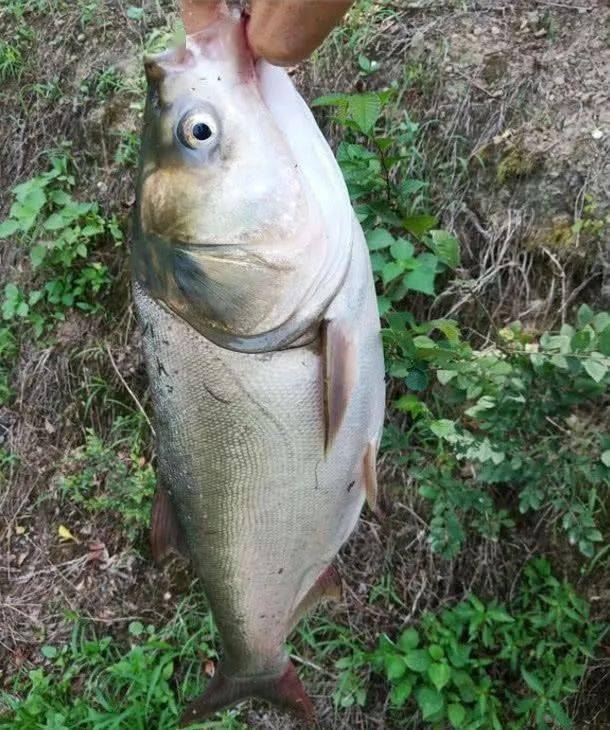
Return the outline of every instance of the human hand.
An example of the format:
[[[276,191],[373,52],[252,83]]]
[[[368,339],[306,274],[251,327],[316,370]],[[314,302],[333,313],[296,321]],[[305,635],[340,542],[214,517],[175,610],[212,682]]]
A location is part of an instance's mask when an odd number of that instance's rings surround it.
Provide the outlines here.
[[[250,14],[246,29],[249,44],[256,58],[264,58],[274,65],[291,65],[308,57],[340,20],[354,0],[250,0]],[[211,23],[225,5],[224,0],[182,0],[182,11],[185,29],[188,35],[196,33]]]

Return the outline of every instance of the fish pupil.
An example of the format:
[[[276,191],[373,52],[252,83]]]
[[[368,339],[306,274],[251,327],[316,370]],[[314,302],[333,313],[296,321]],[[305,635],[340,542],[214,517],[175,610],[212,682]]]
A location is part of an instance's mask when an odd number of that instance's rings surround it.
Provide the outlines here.
[[[212,132],[209,126],[202,122],[200,122],[193,125],[192,133],[195,138],[200,141],[204,141],[211,137]]]

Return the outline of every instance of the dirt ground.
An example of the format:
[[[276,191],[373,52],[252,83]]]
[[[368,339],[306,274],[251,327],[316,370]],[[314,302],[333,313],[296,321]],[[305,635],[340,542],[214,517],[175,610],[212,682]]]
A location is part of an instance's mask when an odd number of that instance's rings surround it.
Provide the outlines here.
[[[593,223],[610,213],[610,10],[603,0],[504,2],[400,0],[370,6],[366,19],[356,15],[293,75],[307,100],[332,91],[376,89],[409,76],[402,94],[405,107],[426,128],[421,147],[444,226],[458,233],[466,252],[464,265],[476,282],[478,296],[501,318],[559,322],[575,300],[610,306],[610,240],[582,233],[573,236],[570,226],[588,205]],[[146,381],[130,295],[127,245],[100,252],[114,277],[113,292],[100,316],[71,315],[50,345],[24,342],[13,379],[14,401],[0,408],[0,446],[17,457],[0,483],[0,685],[6,686],[19,667],[37,664],[41,644],[65,641],[71,628],[65,610],[77,613],[105,631],[120,633],[134,616],[159,625],[168,619],[191,580],[184,568],[154,566],[145,545],[138,550],[112,520],[95,518],[63,502],[56,487],[63,457],[83,442],[86,428],[106,434],[117,415],[136,401],[149,411]],[[146,37],[170,33],[176,13],[168,0],[146,1],[144,19],[131,19],[120,0],[27,6],[26,17],[36,36],[23,44],[28,61],[20,77],[3,83],[0,145],[1,214],[9,208],[8,188],[44,169],[43,153],[67,139],[79,174],[79,197],[98,200],[107,213],[116,213],[127,232],[134,201],[134,170],[114,161],[123,134],[138,131],[143,99],[140,60]],[[426,540],[426,513],[409,477],[388,460],[381,460],[381,477],[395,495],[392,517],[382,526],[368,513],[339,558],[347,592],[341,604],[324,607],[325,616],[370,640],[472,590],[486,596],[505,594],[527,554],[537,547],[537,534],[517,535],[511,545],[482,540],[450,563],[431,553]],[[331,662],[307,677],[323,728],[390,728],[383,686],[372,684],[367,707],[337,711],[330,701],[337,675]],[[609,728],[607,668],[602,668],[586,682],[577,703],[582,728]],[[0,261],[1,281],[29,275],[23,252],[2,242]],[[291,728],[295,722],[256,707],[243,713],[252,728]],[[470,303],[455,290],[432,304],[432,312],[468,317]],[[598,614],[608,619],[609,584],[591,584],[575,572],[574,582],[584,595],[606,597],[594,605]],[[400,601],[367,602],[371,587],[390,572]],[[360,53],[379,62],[379,72],[363,76],[355,60]],[[99,80],[111,65],[119,71],[121,81],[107,91]],[[34,93],[32,84],[58,84],[58,96]],[[3,9],[0,23],[17,35],[18,22]],[[319,121],[334,144],[338,134],[322,113]],[[147,431],[143,459],[154,460],[153,440]],[[58,525],[68,525],[76,540],[58,540]],[[302,657],[317,666],[315,655]]]

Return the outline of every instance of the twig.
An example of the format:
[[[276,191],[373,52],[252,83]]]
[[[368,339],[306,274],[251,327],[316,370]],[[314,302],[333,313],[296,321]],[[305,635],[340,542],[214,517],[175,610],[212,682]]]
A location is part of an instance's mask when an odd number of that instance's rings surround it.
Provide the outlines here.
[[[156,434],[153,426],[145,410],[139,400],[122,375],[117,366],[110,349],[108,343],[105,343],[105,348],[111,363],[119,379],[131,397],[147,423],[154,438]]]
[[[294,661],[301,664],[309,667],[315,670],[319,673],[323,674],[333,679],[337,679],[337,675],[333,673],[329,672],[322,667],[308,660],[302,658],[294,654],[289,654],[290,658]]]

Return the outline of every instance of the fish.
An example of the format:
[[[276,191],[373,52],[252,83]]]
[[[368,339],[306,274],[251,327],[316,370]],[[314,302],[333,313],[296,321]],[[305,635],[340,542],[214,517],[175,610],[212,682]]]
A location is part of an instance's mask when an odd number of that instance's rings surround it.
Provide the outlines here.
[[[284,646],[288,636],[305,613],[323,599],[341,596],[341,580],[333,560],[356,526],[365,501],[379,513],[381,504],[376,475],[376,461],[385,410],[384,364],[375,288],[365,239],[333,152],[285,70],[253,57],[247,43],[244,18],[222,5],[215,20],[180,46],[145,60],[147,84],[132,252],[132,285],[155,418],[158,484],[153,506],[151,548],[157,560],[177,549],[189,556],[212,612],[222,645],[221,659],[203,694],[188,706],[181,721],[185,726],[250,697],[260,698],[311,720],[316,714]]]

